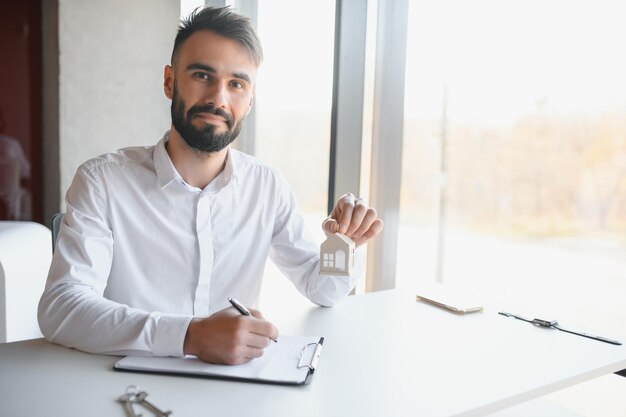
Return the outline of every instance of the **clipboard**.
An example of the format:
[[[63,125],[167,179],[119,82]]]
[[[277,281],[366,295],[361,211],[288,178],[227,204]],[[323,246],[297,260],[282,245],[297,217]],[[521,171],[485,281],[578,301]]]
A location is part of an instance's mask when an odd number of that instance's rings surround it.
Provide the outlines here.
[[[221,379],[249,382],[285,385],[305,385],[310,383],[312,376],[317,368],[321,354],[324,338],[319,337],[280,336],[277,343],[272,343],[264,352],[263,356],[241,365],[220,365],[206,363],[191,355],[180,358],[168,357],[140,357],[128,356],[115,363],[114,369],[120,371],[143,372],[164,374],[183,375]]]

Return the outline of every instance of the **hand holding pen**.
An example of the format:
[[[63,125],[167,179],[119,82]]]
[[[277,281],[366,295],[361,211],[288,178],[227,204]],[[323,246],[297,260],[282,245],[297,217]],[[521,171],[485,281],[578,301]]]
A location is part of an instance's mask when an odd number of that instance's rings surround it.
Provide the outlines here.
[[[228,300],[235,309],[241,314],[245,316],[252,316],[252,315],[248,308],[237,300],[229,297]],[[257,317],[259,318],[263,318],[263,317],[260,312],[256,312],[258,313]],[[276,343],[278,343],[277,342],[276,338],[271,338],[269,339]]]
[[[276,340],[278,336],[278,330],[273,324],[264,319],[261,313],[255,310],[246,308],[235,300],[241,310],[232,303],[235,308],[227,308],[207,317],[201,317],[193,318],[188,326],[183,345],[183,353],[187,355],[194,355],[205,362],[234,365],[246,363],[255,358],[262,356],[264,349],[268,347],[272,340]]]

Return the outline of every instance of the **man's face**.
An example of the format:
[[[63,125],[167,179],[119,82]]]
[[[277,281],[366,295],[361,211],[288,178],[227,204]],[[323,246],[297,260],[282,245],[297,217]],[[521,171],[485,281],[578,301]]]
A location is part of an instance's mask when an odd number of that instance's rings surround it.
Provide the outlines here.
[[[165,70],[165,93],[172,100],[171,113],[173,126],[190,148],[207,153],[220,151],[230,144],[239,134],[244,119],[251,108],[256,76],[256,67],[245,48],[237,42],[208,31],[200,31],[193,34],[181,47],[173,64],[174,68],[168,66]]]

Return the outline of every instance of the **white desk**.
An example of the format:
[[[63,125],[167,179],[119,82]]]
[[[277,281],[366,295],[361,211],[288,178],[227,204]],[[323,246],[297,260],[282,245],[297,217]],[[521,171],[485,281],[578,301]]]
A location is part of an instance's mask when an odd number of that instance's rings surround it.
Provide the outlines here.
[[[38,340],[0,345],[0,414],[8,416],[43,416],[82,415],[115,417],[124,415],[122,408],[115,400],[129,384],[138,385],[147,390],[155,404],[174,411],[174,416],[368,416],[471,416],[486,415],[598,376],[626,368],[626,347],[611,345],[555,331],[534,327],[530,324],[498,316],[494,310],[466,316],[457,316],[415,301],[413,294],[389,291],[350,298],[332,309],[311,307],[299,312],[284,311],[269,317],[284,334],[325,336],[324,348],[318,369],[310,385],[302,387],[275,386],[187,377],[115,372],[111,369],[117,357],[85,354]],[[531,411],[521,413],[515,410],[545,409],[545,405],[532,401],[494,415],[500,416],[539,415]],[[543,415],[559,416],[556,409]]]

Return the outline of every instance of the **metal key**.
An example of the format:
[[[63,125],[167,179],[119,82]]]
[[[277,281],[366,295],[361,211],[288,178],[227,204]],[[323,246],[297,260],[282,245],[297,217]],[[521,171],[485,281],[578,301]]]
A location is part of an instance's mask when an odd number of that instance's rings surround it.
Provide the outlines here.
[[[125,410],[127,417],[142,417],[142,414],[136,414],[133,408],[131,403],[135,401],[136,393],[128,392],[127,388],[127,392],[119,397],[118,400],[123,406]]]
[[[144,391],[139,391],[134,397],[133,402],[139,403],[146,408],[154,413],[157,417],[167,417],[171,415],[173,411],[163,411],[158,408],[150,402],[146,400],[148,393]]]

